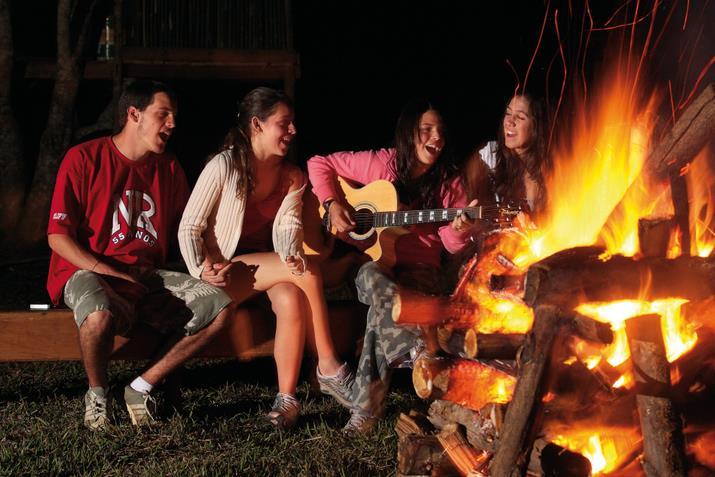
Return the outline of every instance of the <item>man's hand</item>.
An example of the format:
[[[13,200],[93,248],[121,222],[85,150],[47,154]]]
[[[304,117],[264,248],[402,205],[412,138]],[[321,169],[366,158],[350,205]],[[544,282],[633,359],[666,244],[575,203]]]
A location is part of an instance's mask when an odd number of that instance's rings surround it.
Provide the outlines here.
[[[462,212],[461,214],[455,217],[451,224],[452,228],[458,232],[462,232],[470,229],[475,223],[475,221],[469,218],[465,212]],[[478,201],[475,199],[470,202],[466,207],[473,207],[477,205]]]
[[[329,211],[330,225],[335,227],[336,231],[340,233],[349,232],[355,229],[356,224],[353,218],[355,210],[348,204],[344,204],[337,200],[335,200],[330,204]]]
[[[230,280],[230,270],[232,267],[232,262],[228,261],[213,263],[205,260],[202,266],[202,271],[200,275],[200,278],[210,284],[217,287],[226,287]]]

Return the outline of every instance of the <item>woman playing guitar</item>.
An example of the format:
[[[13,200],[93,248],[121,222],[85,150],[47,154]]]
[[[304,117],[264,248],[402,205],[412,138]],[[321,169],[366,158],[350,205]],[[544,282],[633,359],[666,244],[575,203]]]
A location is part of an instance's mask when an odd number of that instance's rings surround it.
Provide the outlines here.
[[[453,254],[459,251],[469,242],[473,221],[464,213],[458,213],[451,222],[439,224],[434,222],[417,223],[395,241],[395,265],[388,267],[378,262],[366,262],[358,272],[356,282],[359,299],[369,306],[365,338],[352,392],[351,418],[344,428],[347,433],[369,433],[383,413],[385,396],[390,380],[390,367],[408,361],[417,344],[417,336],[407,328],[396,326],[391,317],[392,301],[399,283],[431,293],[445,292],[439,271],[443,251]],[[316,195],[327,212],[331,227],[341,235],[360,228],[360,219],[345,197],[338,183],[338,177],[364,185],[380,180],[387,180],[395,186],[400,202],[409,209],[462,208],[475,205],[476,201],[469,204],[459,172],[447,150],[446,133],[441,114],[429,101],[414,101],[404,108],[397,122],[394,148],[357,152],[339,152],[323,156],[314,156],[308,162],[309,177]]]

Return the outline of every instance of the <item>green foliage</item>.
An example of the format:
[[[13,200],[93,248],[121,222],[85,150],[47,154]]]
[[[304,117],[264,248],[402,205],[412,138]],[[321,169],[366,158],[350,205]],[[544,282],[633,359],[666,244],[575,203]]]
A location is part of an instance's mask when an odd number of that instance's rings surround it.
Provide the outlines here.
[[[410,390],[390,394],[388,415],[375,434],[368,437],[348,438],[339,431],[349,414],[330,398],[311,393],[308,384],[300,385],[299,398],[303,404],[302,418],[295,429],[285,432],[276,431],[262,417],[271,405],[275,393],[270,362],[243,364],[232,361],[193,362],[183,373],[183,397],[181,410],[167,413],[158,426],[140,430],[132,427],[120,396],[121,388],[142,369],[138,363],[112,363],[110,374],[113,394],[112,409],[114,427],[106,433],[91,433],[82,426],[83,396],[87,386],[82,368],[79,363],[0,363],[0,476],[13,475],[306,475],[369,476],[394,475],[396,454],[395,420],[398,413],[419,405]]]

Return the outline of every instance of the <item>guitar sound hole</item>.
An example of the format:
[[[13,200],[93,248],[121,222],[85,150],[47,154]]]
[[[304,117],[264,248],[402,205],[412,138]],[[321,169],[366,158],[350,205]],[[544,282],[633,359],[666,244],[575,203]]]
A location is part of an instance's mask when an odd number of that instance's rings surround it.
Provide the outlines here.
[[[354,233],[361,235],[366,233],[370,231],[373,227],[373,214],[371,210],[365,209],[357,209],[354,215],[354,219],[356,223],[356,227]]]

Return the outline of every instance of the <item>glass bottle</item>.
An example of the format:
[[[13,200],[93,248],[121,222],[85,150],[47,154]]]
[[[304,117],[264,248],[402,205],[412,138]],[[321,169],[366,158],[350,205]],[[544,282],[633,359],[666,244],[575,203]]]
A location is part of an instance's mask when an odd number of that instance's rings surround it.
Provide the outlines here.
[[[115,54],[114,35],[114,29],[111,21],[111,17],[107,16],[105,19],[105,23],[100,35],[97,53],[97,59],[101,61],[113,59]]]

